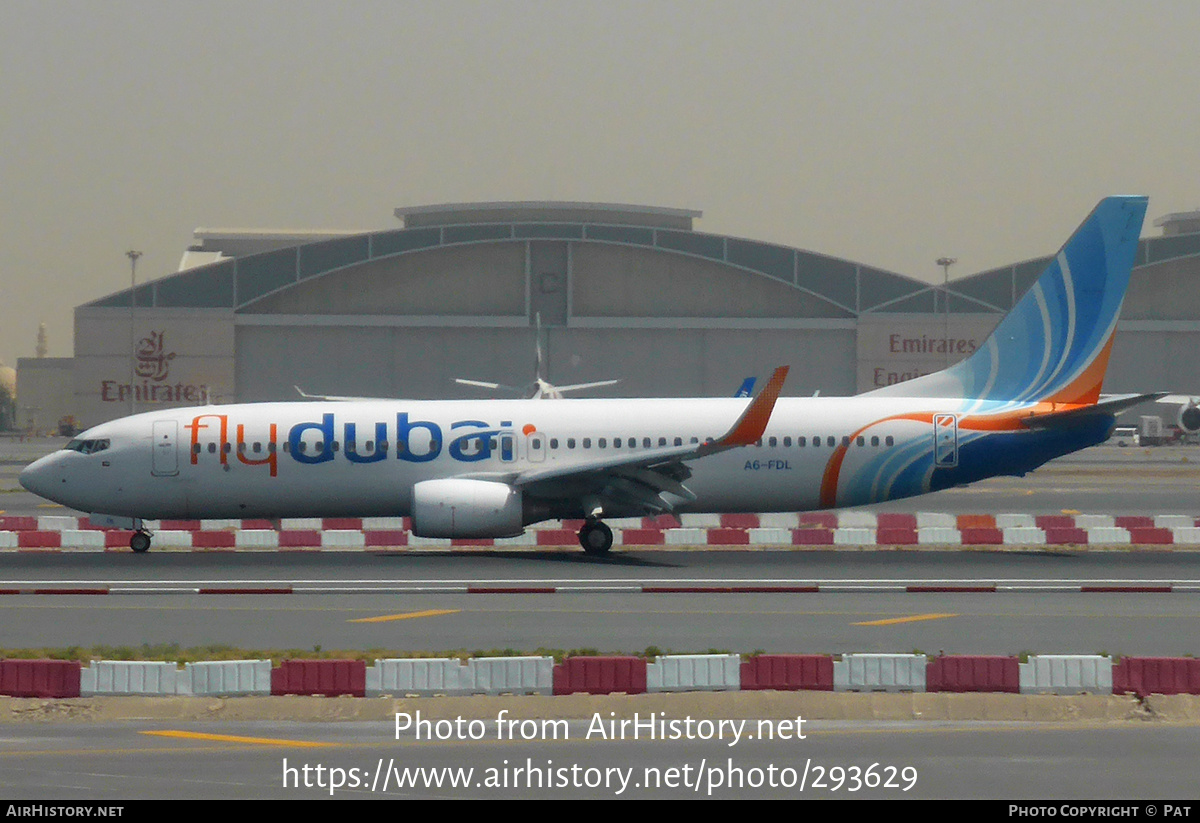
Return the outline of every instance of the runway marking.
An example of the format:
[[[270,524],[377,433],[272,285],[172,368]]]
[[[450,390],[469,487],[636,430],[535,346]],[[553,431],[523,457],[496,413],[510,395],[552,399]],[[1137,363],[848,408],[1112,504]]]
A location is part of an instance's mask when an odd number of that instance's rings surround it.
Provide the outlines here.
[[[228,742],[263,745],[309,748],[337,746],[337,743],[305,741],[225,735],[184,731],[180,730],[164,730],[160,731],[142,731],[138,734],[164,737],[219,742]]]
[[[906,617],[885,619],[872,621],[852,623],[851,625],[858,626],[883,626],[915,622],[948,618],[960,616],[959,614],[943,613],[930,613],[932,614],[917,615]]]
[[[459,613],[461,609],[434,609],[428,610],[406,613],[365,618],[351,619],[346,622],[352,623],[376,623],[418,618],[439,616],[443,615]]]

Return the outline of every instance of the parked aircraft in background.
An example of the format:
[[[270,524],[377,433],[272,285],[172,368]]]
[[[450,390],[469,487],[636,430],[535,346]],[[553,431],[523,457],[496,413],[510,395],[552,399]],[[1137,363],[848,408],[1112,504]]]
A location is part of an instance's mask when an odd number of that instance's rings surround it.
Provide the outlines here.
[[[780,366],[755,398],[662,399],[484,400],[429,401],[363,400],[248,404],[153,411],[92,427],[62,450],[25,468],[19,481],[32,492],[81,510],[127,518],[135,552],[151,545],[141,518],[213,518],[309,516],[411,516],[414,534],[432,537],[502,537],[520,534],[527,524],[554,518],[583,518],[579,541],[587,553],[606,554],[613,542],[606,518],[688,512],[768,512],[858,506],[930,492],[997,475],[1021,475],[1058,456],[1102,442],[1112,433],[1116,413],[1160,394],[1099,396],[1146,208],[1146,197],[1118,196],[1102,200],[986,341],[967,359],[940,372],[852,397],[779,398],[788,369]]]
[[[755,377],[751,376],[746,378],[735,393],[734,397],[743,398],[751,396],[756,381]]]
[[[1172,404],[1178,406],[1176,417],[1176,423],[1184,434],[1194,435],[1200,431],[1200,396],[1176,394],[1171,394],[1159,398],[1157,402],[1165,404]]]
[[[618,384],[619,379],[614,379],[562,386],[558,386],[549,382],[546,378],[546,365],[543,352],[542,333],[540,314],[535,314],[535,355],[534,380],[524,386],[516,387],[490,382],[456,378],[456,383],[498,391],[517,397],[532,399],[561,399],[564,393]]]

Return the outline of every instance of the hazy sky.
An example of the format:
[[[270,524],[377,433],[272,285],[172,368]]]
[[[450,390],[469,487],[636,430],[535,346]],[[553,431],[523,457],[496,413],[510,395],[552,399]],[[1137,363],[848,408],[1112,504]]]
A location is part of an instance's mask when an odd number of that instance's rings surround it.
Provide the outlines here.
[[[581,2],[383,2],[194,2],[1,0],[0,16],[0,361],[32,356],[38,322],[47,323],[51,356],[71,355],[72,307],[129,285],[128,248],[140,248],[139,281],[173,272],[196,227],[393,228],[396,206],[484,200],[586,200],[702,209],[696,229],[777,242],[866,262],[919,278],[940,279],[937,256],[957,255],[956,276],[1054,251],[1100,197],[1114,192],[1151,195],[1149,218],[1200,207],[1200,46],[1200,3],[1063,0],[804,2]]]

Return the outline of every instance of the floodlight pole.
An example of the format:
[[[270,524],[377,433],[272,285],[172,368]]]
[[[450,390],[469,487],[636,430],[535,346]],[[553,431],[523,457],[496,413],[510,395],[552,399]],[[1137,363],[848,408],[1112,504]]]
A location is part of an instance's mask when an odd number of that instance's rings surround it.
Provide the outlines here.
[[[949,267],[957,262],[957,258],[945,257],[939,257],[935,263],[943,268],[943,290],[944,312],[944,328],[943,343],[946,352],[945,365],[949,367],[951,360],[949,326],[950,325],[949,318],[950,311],[949,304],[948,277]]]

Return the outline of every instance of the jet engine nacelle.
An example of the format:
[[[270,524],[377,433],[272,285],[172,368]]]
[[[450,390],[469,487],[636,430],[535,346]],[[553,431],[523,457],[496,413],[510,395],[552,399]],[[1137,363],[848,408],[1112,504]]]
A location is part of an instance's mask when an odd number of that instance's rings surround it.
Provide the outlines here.
[[[1200,431],[1200,408],[1194,403],[1189,403],[1180,407],[1177,417],[1177,423],[1182,430],[1188,433],[1195,433]]]
[[[471,479],[447,478],[417,482],[413,488],[412,514],[413,534],[424,537],[468,538],[510,537],[523,533],[522,494],[504,483]]]

